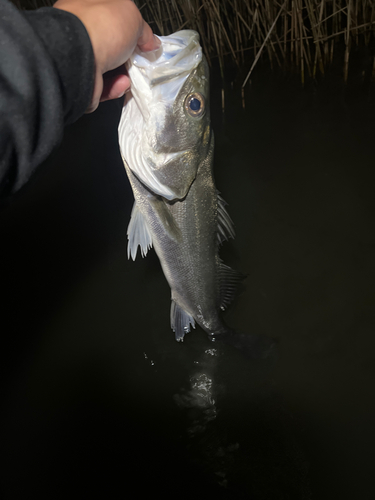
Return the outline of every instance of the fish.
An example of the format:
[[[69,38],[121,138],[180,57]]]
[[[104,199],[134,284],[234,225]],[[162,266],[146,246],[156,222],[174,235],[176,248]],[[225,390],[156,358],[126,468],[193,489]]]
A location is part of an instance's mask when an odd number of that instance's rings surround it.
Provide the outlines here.
[[[134,203],[128,228],[128,258],[135,260],[139,248],[143,258],[153,246],[159,259],[165,277],[171,289],[170,325],[179,343],[197,324],[204,330],[211,341],[234,338],[234,331],[224,323],[221,314],[234,299],[238,286],[246,276],[224,264],[219,256],[219,248],[223,242],[235,236],[234,225],[227,211],[225,202],[215,185],[213,169],[214,157],[214,136],[210,121],[210,95],[209,68],[200,46],[198,33],[192,30],[182,30],[171,35],[159,37],[162,46],[154,52],[142,53],[138,48],[126,64],[131,83],[131,97],[123,108],[118,129],[120,151],[134,195]]]

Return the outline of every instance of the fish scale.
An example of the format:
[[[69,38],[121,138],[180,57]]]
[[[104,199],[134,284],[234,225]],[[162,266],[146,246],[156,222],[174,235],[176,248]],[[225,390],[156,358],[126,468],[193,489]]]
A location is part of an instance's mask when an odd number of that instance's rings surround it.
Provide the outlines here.
[[[219,246],[226,239],[234,237],[233,224],[226,210],[224,201],[216,189],[213,176],[214,140],[210,125],[209,106],[209,82],[208,65],[201,53],[197,33],[190,31],[182,31],[167,37],[160,37],[163,51],[172,51],[168,54],[164,53],[158,58],[153,55],[148,61],[147,54],[136,53],[128,64],[134,98],[124,107],[119,127],[119,141],[125,168],[133,190],[135,201],[128,230],[129,245],[128,253],[134,260],[139,246],[143,257],[152,245],[158,256],[165,276],[171,288],[171,324],[176,340],[181,341],[196,323],[205,330],[211,341],[233,333],[222,320],[220,313],[233,299],[237,285],[244,276],[221,263],[219,256]],[[176,65],[176,76],[172,75],[174,60]],[[169,85],[172,90],[171,97],[167,100]],[[194,102],[193,110],[188,108],[188,102]],[[164,78],[163,65],[168,65]],[[176,81],[181,84],[176,93]]]

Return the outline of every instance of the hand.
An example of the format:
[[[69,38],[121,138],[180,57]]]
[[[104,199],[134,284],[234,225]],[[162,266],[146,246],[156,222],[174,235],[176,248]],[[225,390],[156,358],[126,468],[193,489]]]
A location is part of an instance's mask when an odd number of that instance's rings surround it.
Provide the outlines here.
[[[78,17],[84,25],[89,35],[93,49],[96,67],[95,83],[92,100],[87,112],[95,111],[101,101],[119,98],[130,88],[130,80],[126,73],[124,64],[129,58],[137,45],[143,51],[149,51],[157,49],[161,42],[154,36],[150,27],[143,19],[141,14],[135,4],[130,0],[58,0],[53,7],[70,12]]]

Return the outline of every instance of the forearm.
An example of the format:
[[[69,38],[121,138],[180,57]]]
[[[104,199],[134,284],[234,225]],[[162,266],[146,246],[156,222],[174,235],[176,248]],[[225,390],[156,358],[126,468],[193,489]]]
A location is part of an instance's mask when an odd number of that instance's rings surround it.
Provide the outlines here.
[[[85,28],[79,19],[70,13],[51,8],[46,8],[31,12],[21,13],[12,5],[4,0],[0,1],[0,195],[5,195],[15,192],[26,182],[37,165],[41,163],[61,140],[64,125],[72,122],[82,115],[91,102],[94,83],[94,57],[89,37]]]

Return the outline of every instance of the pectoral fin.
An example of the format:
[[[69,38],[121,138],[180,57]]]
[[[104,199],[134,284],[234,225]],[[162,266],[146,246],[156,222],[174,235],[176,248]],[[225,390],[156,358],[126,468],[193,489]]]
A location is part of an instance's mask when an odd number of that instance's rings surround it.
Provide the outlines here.
[[[183,341],[185,334],[190,332],[190,325],[195,329],[195,323],[194,319],[190,314],[185,311],[172,299],[171,306],[170,319],[171,323],[171,327],[175,334],[175,339],[178,341]]]
[[[137,251],[139,245],[142,257],[146,256],[149,249],[152,248],[152,237],[150,232],[145,218],[142,214],[138,207],[135,201],[132,211],[131,216],[127,232],[128,236],[128,260],[130,257],[135,261]]]

